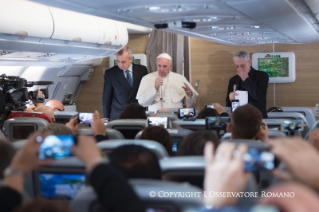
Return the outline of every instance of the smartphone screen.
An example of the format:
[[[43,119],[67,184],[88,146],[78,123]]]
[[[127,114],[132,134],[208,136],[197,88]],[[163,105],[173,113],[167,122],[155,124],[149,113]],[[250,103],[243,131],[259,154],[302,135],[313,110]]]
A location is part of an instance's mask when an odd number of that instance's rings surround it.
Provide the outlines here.
[[[75,144],[75,140],[73,135],[50,135],[45,138],[45,139],[41,145],[40,144],[38,156],[41,160],[51,158],[56,159],[62,159],[69,156],[72,156],[71,146]]]
[[[214,108],[214,106],[212,105],[205,105],[205,108]]]
[[[304,123],[303,125],[303,120],[285,120],[282,122],[282,126],[281,128],[283,132],[292,132],[303,131]]]
[[[239,106],[239,100],[232,100],[231,103],[231,109],[233,113]]]
[[[79,119],[79,123],[84,124],[92,124],[92,113],[79,113],[78,116]]]
[[[205,121],[206,129],[207,130],[226,130],[227,126],[228,121],[229,123],[230,118],[228,117],[220,117],[216,116],[218,117],[206,117]]]
[[[247,152],[244,156],[244,161],[245,165],[244,170],[247,171],[256,171],[264,169],[269,170],[270,170],[274,169],[275,165],[275,157],[273,153],[268,150],[270,149],[253,148],[249,148]]]
[[[158,126],[162,125],[166,130],[168,127],[168,117],[148,117],[148,126]]]
[[[172,145],[172,155],[170,156],[176,156],[177,154],[178,148],[180,141],[178,140],[173,140]]]
[[[179,118],[190,117],[196,116],[195,115],[195,108],[182,108],[180,109],[179,110]]]

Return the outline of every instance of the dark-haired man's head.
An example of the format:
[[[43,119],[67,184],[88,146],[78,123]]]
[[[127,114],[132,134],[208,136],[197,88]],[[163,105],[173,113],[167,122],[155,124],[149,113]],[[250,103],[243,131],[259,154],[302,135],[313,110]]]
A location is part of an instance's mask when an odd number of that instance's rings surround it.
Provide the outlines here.
[[[272,107],[268,108],[267,112],[284,112],[282,108],[280,107]]]
[[[210,117],[219,116],[219,114],[216,109],[212,108],[205,108],[201,110],[198,114],[196,118],[199,119],[205,119],[206,117]]]
[[[207,130],[201,130],[191,133],[183,139],[179,146],[177,154],[179,156],[185,156],[189,155],[198,156],[204,155],[204,147],[206,143],[206,142],[210,141],[214,143],[214,148],[215,150],[218,146],[220,142],[218,137],[211,132]]]
[[[254,139],[258,138],[259,131],[262,123],[262,113],[254,106],[250,104],[248,104],[237,108],[233,113],[231,117],[231,121],[230,123],[232,135],[232,139]]]
[[[172,152],[172,139],[168,132],[164,127],[160,126],[149,126],[144,129],[142,135],[141,133],[140,139],[154,140],[162,144],[170,156]]]
[[[122,111],[119,117],[119,119],[147,119],[146,112],[145,114],[145,109],[140,105],[137,103],[130,103],[132,104],[128,104]]]
[[[161,180],[161,171],[157,156],[151,150],[139,145],[131,145],[124,145],[117,148],[112,151],[109,155],[110,165],[114,167],[123,173],[127,178],[132,179],[138,179],[142,178],[149,179],[156,179]]]

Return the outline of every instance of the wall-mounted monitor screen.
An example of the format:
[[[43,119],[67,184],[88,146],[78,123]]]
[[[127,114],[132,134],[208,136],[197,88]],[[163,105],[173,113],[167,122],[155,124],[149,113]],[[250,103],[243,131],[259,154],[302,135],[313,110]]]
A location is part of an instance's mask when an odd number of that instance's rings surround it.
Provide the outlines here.
[[[146,55],[144,54],[133,54],[133,63],[135,64],[147,66]],[[110,68],[116,65],[117,65],[117,60],[116,55],[111,55],[109,58],[109,66]]]
[[[254,53],[252,56],[252,67],[256,69],[256,70],[263,71],[267,73],[269,77],[269,83],[285,83],[294,82],[295,80],[295,54],[292,52],[273,52],[271,53]]]

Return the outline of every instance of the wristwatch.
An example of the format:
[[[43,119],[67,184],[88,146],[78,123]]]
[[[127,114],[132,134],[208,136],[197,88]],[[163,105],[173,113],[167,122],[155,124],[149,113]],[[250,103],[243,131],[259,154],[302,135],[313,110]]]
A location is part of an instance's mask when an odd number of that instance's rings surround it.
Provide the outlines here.
[[[3,175],[6,176],[13,175],[17,175],[22,177],[24,178],[26,176],[22,171],[15,169],[10,168],[12,167],[8,167],[4,170]]]

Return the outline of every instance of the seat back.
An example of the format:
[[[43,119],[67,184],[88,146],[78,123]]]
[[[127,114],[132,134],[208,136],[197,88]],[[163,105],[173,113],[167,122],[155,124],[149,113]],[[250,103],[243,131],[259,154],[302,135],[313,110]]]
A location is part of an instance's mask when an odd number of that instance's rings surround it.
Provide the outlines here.
[[[205,171],[206,162],[203,156],[178,156],[176,157],[171,157],[166,159],[160,160],[160,166],[163,174],[166,180],[176,179],[176,177],[183,177],[178,179],[187,180],[191,180],[191,183],[202,188]],[[245,188],[245,192],[257,192],[258,188],[255,180],[252,173],[247,183]],[[251,204],[256,203],[257,199],[251,198],[243,198],[245,197],[239,199],[238,205],[244,205],[248,203]],[[201,185],[196,185],[197,183],[201,183]]]
[[[286,137],[286,134],[278,130],[268,130],[268,137],[272,139],[275,138]],[[226,133],[222,136],[221,141],[223,141],[230,140],[231,138],[231,133]]]
[[[203,156],[179,156],[175,157],[172,157],[163,159],[159,161],[160,163],[161,170],[165,180],[171,180],[171,177],[178,176],[204,176],[205,168],[205,161]]]
[[[13,142],[18,140],[25,139],[29,136],[29,134],[36,131],[41,127],[47,126],[49,123],[44,119],[33,117],[15,117],[17,118],[12,118],[5,121],[3,125],[3,129],[2,130],[4,134],[10,142]]]
[[[170,121],[174,121],[178,120],[177,114],[176,116],[173,112],[170,113],[157,113],[156,116],[159,117],[168,117],[168,118]]]
[[[279,118],[280,119],[288,119],[292,120],[291,119],[295,120],[299,119],[303,120],[305,124],[309,126],[308,122],[305,116],[300,113],[296,112],[269,112],[268,114],[267,112],[268,118],[275,119]]]
[[[59,123],[64,124],[68,123],[69,121],[73,116],[79,114],[76,112],[72,112],[60,111],[56,111],[54,112],[55,116],[55,123]]]
[[[202,201],[203,194],[202,190],[196,187],[192,186],[188,184],[184,184],[173,182],[167,182],[158,180],[142,179],[134,179],[129,181],[130,185],[132,186],[139,198],[143,203],[146,208],[146,211],[155,211],[176,212],[180,212],[184,207],[191,206],[203,206],[203,199]],[[70,206],[71,210],[75,212],[96,212],[105,211],[102,206],[99,202],[96,194],[93,188],[89,186],[79,192],[75,199],[71,200]],[[186,194],[196,195],[195,197],[191,197]],[[177,192],[181,194],[173,195],[172,193],[176,194]],[[169,198],[167,195],[172,195]]]
[[[174,122],[179,125],[184,129],[187,129],[195,131],[198,130],[205,130],[206,128],[205,123],[205,119],[197,119],[193,121],[190,121],[180,120],[174,121]]]
[[[108,123],[108,125],[107,125],[109,129],[115,129],[121,132],[125,138],[126,139],[134,139],[137,133],[142,130],[146,127],[147,120],[143,119],[117,119],[119,120],[114,120]]]
[[[117,139],[119,140],[108,140],[97,143],[97,145],[101,150],[107,154],[108,154],[114,149],[120,146],[125,145],[132,144],[136,145],[140,145],[144,147],[149,149],[155,153],[159,160],[160,159],[164,158],[169,157],[169,156],[165,148],[159,143],[155,141],[149,140],[131,139],[127,139],[123,140]]]
[[[117,131],[119,130],[112,129],[108,129],[107,127],[105,135],[108,136],[109,139],[125,139],[121,132]],[[84,135],[88,135],[93,136],[93,133],[91,128],[89,127],[81,127],[80,129],[79,127],[78,133]]]
[[[18,111],[13,111],[8,117],[7,119],[15,118],[20,117],[36,117],[44,119],[49,123],[53,123],[52,119],[46,114],[41,112],[34,112]]]
[[[173,156],[176,155],[179,146],[181,141],[188,135],[193,132],[193,131],[186,129],[167,129],[167,131],[171,137],[172,139],[173,144],[172,147],[172,154]],[[139,139],[143,131],[141,131],[136,135],[135,139]]]
[[[267,118],[262,120],[265,121],[267,124],[269,130],[277,130],[281,131],[282,129],[281,130],[282,126],[282,122],[286,120],[290,120],[289,119],[279,118]]]
[[[314,114],[312,110],[312,109],[305,107],[282,107],[282,110],[285,112],[295,112],[300,113],[305,116],[306,120],[307,118],[308,126],[313,126],[316,121],[316,119]]]
[[[172,182],[156,180],[144,179],[134,179],[129,181],[135,191],[146,207],[146,211],[158,211],[177,212],[182,211],[183,208],[189,206],[203,206],[203,191],[197,187],[187,184]]]
[[[302,114],[294,112],[290,112],[284,113],[286,112],[271,112],[272,116],[271,119],[264,119],[264,120],[267,124],[270,130],[271,129],[275,129],[282,130],[282,122],[288,120],[303,120],[304,124],[303,129],[303,131],[300,131],[294,132],[294,136],[299,136],[305,138],[307,134],[310,130],[310,128],[307,123],[306,119]],[[276,114],[285,114],[294,114],[289,117],[289,115],[282,117],[279,115]],[[270,114],[269,112],[268,114]]]
[[[82,162],[76,157],[68,157],[60,160],[56,160],[51,164],[47,166],[41,167],[32,172],[33,176],[33,179],[31,183],[33,190],[34,196],[40,196],[49,199],[59,199],[70,200],[74,198],[80,189],[84,188],[86,184],[86,175],[85,168]]]

